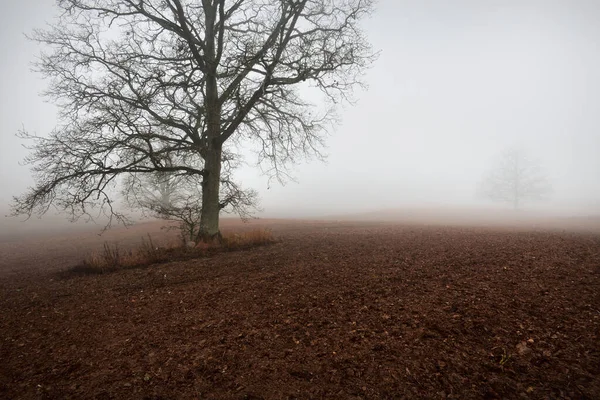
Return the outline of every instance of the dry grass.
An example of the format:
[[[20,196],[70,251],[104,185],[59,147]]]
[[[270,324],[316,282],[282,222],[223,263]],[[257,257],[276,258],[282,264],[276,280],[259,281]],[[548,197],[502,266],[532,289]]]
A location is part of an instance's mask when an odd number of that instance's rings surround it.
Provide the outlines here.
[[[93,252],[83,260],[82,264],[70,269],[69,272],[79,274],[101,274],[122,269],[139,267],[165,261],[169,259],[169,254],[179,247],[174,243],[162,244],[159,247],[153,240],[149,234],[146,238],[142,238],[141,244],[136,248],[125,251],[119,248],[118,244],[111,245],[105,241],[102,252]]]
[[[270,229],[256,229],[247,232],[239,233],[229,233],[223,236],[221,246],[228,249],[235,249],[259,246],[274,243],[275,239]]]
[[[230,233],[224,234],[220,243],[200,243],[194,247],[174,242],[158,245],[153,240],[149,234],[147,238],[142,238],[142,242],[137,248],[126,251],[121,250],[117,244],[111,245],[105,242],[102,251],[92,253],[84,259],[82,263],[65,271],[65,277],[76,275],[95,275],[113,272],[124,269],[145,267],[154,264],[174,260],[184,260],[203,257],[224,251],[242,250],[274,243],[275,239],[270,229],[259,229],[241,233]]]

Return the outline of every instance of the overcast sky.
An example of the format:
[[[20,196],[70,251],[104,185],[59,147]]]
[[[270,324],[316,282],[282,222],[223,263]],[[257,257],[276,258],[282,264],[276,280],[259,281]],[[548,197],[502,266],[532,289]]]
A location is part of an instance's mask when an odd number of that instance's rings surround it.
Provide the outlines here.
[[[298,166],[294,171],[297,183],[271,184],[253,168],[239,173],[246,187],[253,187],[260,192],[264,210],[271,214],[295,212],[304,215],[391,208],[422,202],[433,204],[476,204],[475,185],[499,153],[508,146],[520,146],[542,162],[554,187],[553,204],[600,204],[600,1],[452,0],[380,0],[376,13],[366,24],[369,38],[382,55],[367,75],[369,90],[358,94],[359,104],[342,110],[342,123],[328,139],[328,163],[314,161]],[[55,8],[53,0],[3,0],[0,10],[0,97],[0,208],[32,182],[27,169],[18,164],[27,153],[15,133],[22,127],[40,134],[47,134],[56,122],[53,107],[38,96],[46,85],[28,66],[40,49],[22,35],[50,20]]]

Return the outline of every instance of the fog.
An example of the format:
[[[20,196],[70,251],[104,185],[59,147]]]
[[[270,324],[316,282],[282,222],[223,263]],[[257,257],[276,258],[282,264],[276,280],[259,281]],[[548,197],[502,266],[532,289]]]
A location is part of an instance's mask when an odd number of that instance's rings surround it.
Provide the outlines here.
[[[476,185],[503,149],[515,146],[522,148],[540,162],[553,186],[552,198],[540,203],[526,203],[524,209],[550,211],[567,215],[600,214],[600,48],[600,1],[455,0],[451,2],[440,0],[380,0],[375,14],[366,23],[366,30],[375,48],[381,51],[379,59],[367,73],[368,90],[356,93],[358,104],[344,106],[340,113],[342,123],[327,137],[327,161],[307,160],[291,170],[295,179],[284,185],[270,181],[251,165],[239,171],[237,177],[245,186],[259,190],[263,216],[294,217],[313,217],[416,207],[485,208],[491,204],[476,196]],[[40,134],[47,134],[56,123],[55,109],[38,95],[46,86],[40,76],[30,71],[30,64],[41,49],[22,35],[51,20],[54,10],[51,0],[3,0],[0,16],[0,47],[3,56],[0,67],[0,210],[5,212],[12,196],[19,194],[32,182],[27,168],[18,164],[28,154],[16,132],[21,128]]]

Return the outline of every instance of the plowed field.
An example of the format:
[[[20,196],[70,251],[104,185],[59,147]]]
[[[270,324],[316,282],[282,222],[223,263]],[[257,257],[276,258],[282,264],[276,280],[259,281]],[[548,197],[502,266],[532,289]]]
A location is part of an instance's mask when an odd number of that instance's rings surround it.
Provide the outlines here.
[[[474,399],[489,398],[572,399],[600,399],[600,235],[596,233],[502,228],[399,225],[377,223],[264,221],[257,226],[271,226],[279,242],[269,246],[100,275],[66,277],[58,272],[79,260],[98,243],[82,233],[0,244],[0,399],[399,399],[403,398]],[[146,228],[159,235],[153,225],[142,225],[133,233],[124,233],[111,239],[133,244]]]

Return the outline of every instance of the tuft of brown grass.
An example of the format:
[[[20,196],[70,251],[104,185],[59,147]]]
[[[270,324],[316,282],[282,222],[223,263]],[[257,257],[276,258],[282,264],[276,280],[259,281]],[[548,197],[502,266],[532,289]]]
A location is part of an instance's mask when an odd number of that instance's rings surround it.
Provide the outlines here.
[[[259,229],[240,233],[231,232],[224,235],[220,243],[199,243],[194,247],[173,243],[166,245],[156,246],[149,234],[147,239],[142,238],[142,242],[137,248],[123,252],[117,244],[111,245],[105,242],[102,251],[93,253],[84,259],[82,263],[65,271],[64,276],[68,277],[74,275],[95,275],[113,272],[124,269],[143,267],[171,260],[186,260],[208,256],[223,251],[241,250],[270,244],[276,241],[270,229]]]
[[[111,245],[105,241],[102,251],[92,253],[83,260],[82,264],[71,268],[68,272],[76,274],[90,275],[107,273],[122,269],[140,267],[164,261],[169,258],[169,252],[177,247],[173,244],[157,246],[149,234],[147,239],[143,238],[141,243],[137,248],[126,251],[122,251],[117,244]]]
[[[275,239],[270,229],[257,229],[241,233],[229,233],[223,236],[221,246],[228,249],[233,249],[246,248],[270,244],[275,242]]]

